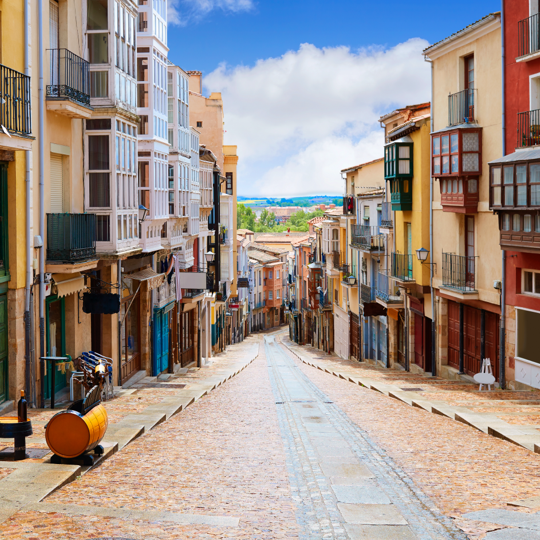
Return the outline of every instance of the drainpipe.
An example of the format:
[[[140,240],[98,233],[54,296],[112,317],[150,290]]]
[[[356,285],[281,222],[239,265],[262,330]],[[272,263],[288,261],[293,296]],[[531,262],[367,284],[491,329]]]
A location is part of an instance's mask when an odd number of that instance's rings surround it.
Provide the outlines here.
[[[122,387],[122,344],[121,336],[122,332],[122,318],[121,314],[122,312],[121,309],[118,315],[118,320],[117,324],[118,328],[117,332],[118,346],[118,385],[120,387]],[[117,277],[119,288],[118,292],[121,300],[122,296],[122,261],[119,259],[117,263]]]
[[[44,281],[45,267],[45,214],[44,199],[45,195],[44,184],[44,102],[43,47],[43,0],[38,0],[38,37],[39,45],[38,49],[39,59],[39,83],[38,92],[39,126],[38,142],[39,154],[39,216],[40,222],[39,226],[42,245],[40,251],[39,307],[40,327],[40,357],[46,356],[45,343],[45,285]],[[44,383],[44,375],[45,369],[43,360],[40,360],[41,409],[45,407]]]
[[[31,169],[32,151],[25,151],[26,171],[25,181],[26,193],[26,271],[25,304],[24,322],[25,328],[25,382],[26,394],[30,403],[35,403],[35,390],[33,387],[31,348],[31,338],[32,332],[30,308],[31,304],[31,289],[33,280],[32,265],[31,217]],[[30,56],[29,41],[30,11],[30,0],[26,0],[24,10],[24,26],[25,54],[25,75],[30,77]],[[30,87],[30,102],[32,97],[31,85]]]
[[[436,359],[436,319],[434,295],[433,281],[434,269],[433,257],[434,253],[433,240],[433,174],[432,168],[433,166],[432,159],[430,159],[430,251],[431,255],[430,274],[431,309],[432,314],[431,333],[432,331],[431,347],[432,369],[432,376],[435,377],[437,372]],[[434,80],[434,67],[433,62],[424,56],[425,61],[430,63],[431,67],[431,101],[430,112],[431,132],[434,132],[434,114],[433,110]]]
[[[502,249],[502,271],[501,294],[501,309],[500,332],[500,364],[499,368],[500,378],[500,387],[504,390],[506,386],[505,373],[505,335],[506,319],[505,312],[506,300],[505,296],[506,286],[506,252]],[[502,56],[502,144],[503,156],[506,155],[506,148],[505,137],[506,133],[505,124],[505,56],[504,11],[504,0],[501,3],[501,34]]]

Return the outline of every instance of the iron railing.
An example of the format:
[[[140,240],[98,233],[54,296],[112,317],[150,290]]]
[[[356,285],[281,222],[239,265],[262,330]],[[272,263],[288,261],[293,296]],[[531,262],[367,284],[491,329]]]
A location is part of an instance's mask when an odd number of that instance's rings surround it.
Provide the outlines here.
[[[518,136],[517,141],[517,147],[526,147],[540,145],[540,110],[534,110],[518,113],[518,125],[517,132]]]
[[[362,283],[361,286],[361,299],[362,303],[370,303],[374,301],[375,299],[375,293],[374,289],[370,286]]]
[[[442,267],[443,271],[442,286],[450,288],[463,292],[476,292],[476,256],[469,256],[471,257],[457,255],[450,253],[442,253]]]
[[[192,289],[183,289],[183,295],[182,293],[183,298],[194,298],[200,295],[204,294],[204,290]]]
[[[449,126],[458,125],[464,123],[472,123],[476,121],[476,89],[472,88],[469,88],[453,94],[448,95],[448,122]]]
[[[30,77],[12,69],[0,64],[0,124],[6,128],[9,132],[24,135],[31,135],[31,94]]]
[[[381,227],[388,228],[393,228],[393,214],[391,204],[391,202],[382,202],[381,223]]]
[[[56,214],[47,214],[47,260],[52,261],[66,263],[71,263],[95,258],[96,252],[95,244],[96,240],[96,218],[95,214]]]
[[[305,298],[303,298],[301,302],[302,308],[304,310],[309,311],[311,310],[311,306],[309,302],[309,299]]]
[[[392,257],[391,272],[392,276],[402,281],[413,281],[413,258],[412,254],[408,254],[392,253]]]
[[[49,83],[46,88],[47,99],[52,99],[61,100],[68,99],[86,106],[90,106],[90,81],[89,62],[78,56],[67,49],[63,48],[59,49],[49,49],[50,67],[50,76]]]
[[[333,267],[337,270],[341,272],[348,272],[349,267],[348,264],[347,264],[342,261],[341,254],[339,251],[334,251],[336,252],[332,252],[331,256],[332,256]]]
[[[379,226],[352,225],[352,245],[361,249],[369,251],[384,251],[384,235],[380,233]]]
[[[403,302],[403,300],[400,296],[400,292],[395,280],[385,272],[379,272],[377,276],[376,297],[382,299],[385,303],[398,302]]]
[[[540,14],[538,13],[518,22],[518,57],[529,55],[540,51]]]

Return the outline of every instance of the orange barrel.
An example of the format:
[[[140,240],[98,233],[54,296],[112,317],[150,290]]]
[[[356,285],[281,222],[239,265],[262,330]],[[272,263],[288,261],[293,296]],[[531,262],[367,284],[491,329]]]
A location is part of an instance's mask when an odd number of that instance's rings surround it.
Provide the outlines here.
[[[69,459],[75,458],[86,452],[93,450],[102,440],[106,432],[108,424],[108,416],[105,408],[101,404],[92,408],[88,413],[83,416],[78,412],[71,410],[62,411],[57,414],[48,422],[45,434],[47,444],[52,451],[57,455]]]

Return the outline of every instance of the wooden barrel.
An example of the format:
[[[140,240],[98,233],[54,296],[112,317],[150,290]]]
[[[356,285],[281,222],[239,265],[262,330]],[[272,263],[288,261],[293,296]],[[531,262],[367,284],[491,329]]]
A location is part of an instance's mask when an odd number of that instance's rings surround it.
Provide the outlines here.
[[[57,414],[48,422],[45,434],[47,444],[52,451],[57,455],[68,459],[72,459],[94,449],[102,440],[106,432],[108,424],[108,417],[105,409],[101,404],[94,407],[85,415],[73,410],[68,410],[62,411]]]

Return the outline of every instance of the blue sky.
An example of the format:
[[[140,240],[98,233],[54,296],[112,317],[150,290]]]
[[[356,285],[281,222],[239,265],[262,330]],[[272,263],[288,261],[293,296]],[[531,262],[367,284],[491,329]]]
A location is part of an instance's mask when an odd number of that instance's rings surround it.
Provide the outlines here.
[[[409,3],[390,0],[385,2],[301,0],[169,0],[170,18],[169,36],[170,60],[186,69],[204,71],[206,91],[222,91],[224,99],[227,144],[237,144],[240,157],[239,190],[240,195],[285,196],[327,192],[339,194],[342,190],[339,173],[341,169],[382,155],[382,138],[377,121],[378,116],[394,107],[429,99],[429,71],[421,56],[422,49],[429,44],[444,38],[489,13],[500,9],[500,0],[454,0],[451,4],[424,0]],[[323,162],[320,155],[330,154]]]

